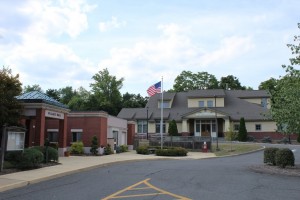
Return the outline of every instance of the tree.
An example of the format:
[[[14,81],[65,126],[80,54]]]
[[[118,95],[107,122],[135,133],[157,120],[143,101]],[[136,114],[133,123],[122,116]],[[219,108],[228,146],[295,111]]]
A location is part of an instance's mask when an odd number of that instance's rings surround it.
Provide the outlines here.
[[[174,119],[169,123],[168,132],[170,136],[178,136],[178,131],[176,121]]]
[[[91,109],[93,105],[90,102],[90,95],[91,95],[89,91],[88,91],[82,87],[80,87],[76,93],[67,104],[68,106],[71,110],[79,111],[90,110],[94,110],[92,109]]]
[[[244,118],[242,117],[240,120],[239,130],[238,135],[238,139],[239,141],[243,141],[243,142],[247,141],[247,131]]]
[[[43,92],[41,87],[39,87],[41,86],[37,84],[33,84],[31,87],[30,85],[24,86],[23,91],[23,93],[28,93],[29,92],[36,91]]]
[[[173,88],[175,92],[179,92],[191,90],[204,89],[214,89],[218,88],[218,82],[215,76],[205,72],[192,73],[191,71],[182,71],[180,75],[179,75],[175,78],[175,82],[173,86]]]
[[[122,88],[123,84],[124,78],[117,79],[115,76],[110,75],[108,70],[104,69],[103,71],[100,71],[92,77],[94,79],[94,83],[91,84],[92,90],[97,100],[99,108],[97,109],[107,111],[108,113],[113,115],[117,115],[121,108],[122,98],[121,94],[119,90]]]
[[[234,131],[232,126],[231,124],[228,130],[225,134],[225,139],[229,141],[230,141],[231,145],[231,151],[233,151],[232,146],[232,142],[237,139],[237,134],[238,136],[237,132]]]
[[[12,73],[11,69],[7,68],[3,66],[2,70],[0,70],[0,127],[1,129],[4,124],[11,125],[17,125],[20,117],[20,113],[22,108],[21,106],[15,97],[21,94],[22,90],[22,85],[20,81],[19,80],[19,76],[18,74],[14,76]]]
[[[300,61],[300,46],[299,42],[300,40],[300,36],[294,36],[294,41],[298,44],[288,44],[287,46],[291,49],[292,53],[295,57],[290,59],[290,65],[285,65],[281,66],[286,70],[286,75],[282,77],[277,81],[277,85],[271,93],[271,116],[273,120],[277,123],[278,127],[282,127],[278,130],[290,136],[290,134],[295,133],[300,134],[300,125],[299,121],[300,117],[300,70],[294,67],[299,67]],[[297,27],[300,29],[300,22]]]
[[[76,95],[77,94],[76,90],[73,90],[72,86],[67,86],[67,87],[59,89],[60,97],[60,102],[66,105],[69,105],[67,104],[71,101],[72,97]]]
[[[93,136],[91,143],[91,145],[90,152],[94,155],[96,155],[98,153],[99,143],[98,145],[98,140],[96,136]]]
[[[270,91],[274,90],[277,84],[277,79],[273,78],[271,78],[267,80],[260,83],[259,88],[259,90],[265,90]]]
[[[137,95],[133,94],[129,94],[127,91],[124,95],[123,93],[122,102],[122,107],[125,108],[141,108],[145,107],[146,103],[147,105],[148,97],[143,97],[139,94]]]
[[[47,90],[46,91],[46,95],[58,101],[60,101],[60,91],[55,89],[49,89]]]
[[[223,89],[240,90],[244,90],[247,88],[240,85],[242,84],[240,83],[238,78],[233,76],[234,75],[229,75],[225,77],[221,77],[220,84],[219,82],[219,87]]]

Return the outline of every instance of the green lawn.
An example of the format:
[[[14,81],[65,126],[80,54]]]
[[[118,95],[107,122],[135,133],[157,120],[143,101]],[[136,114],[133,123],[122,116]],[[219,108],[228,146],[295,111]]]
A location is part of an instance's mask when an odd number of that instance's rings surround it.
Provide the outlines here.
[[[216,156],[222,156],[239,154],[246,153],[252,151],[257,150],[262,148],[262,146],[257,144],[253,144],[235,143],[220,143],[218,144],[219,148],[219,151],[216,150],[216,143],[213,143],[212,148],[212,152],[215,153]]]

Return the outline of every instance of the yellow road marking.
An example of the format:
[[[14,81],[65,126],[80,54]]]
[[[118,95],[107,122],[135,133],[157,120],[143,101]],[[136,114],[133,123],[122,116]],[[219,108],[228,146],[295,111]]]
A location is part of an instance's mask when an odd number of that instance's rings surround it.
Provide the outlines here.
[[[156,187],[152,185],[148,182],[151,179],[149,178],[147,179],[146,179],[137,183],[123,189],[113,194],[102,199],[103,200],[118,199],[134,197],[146,196],[161,195],[166,195],[171,196],[179,200],[191,200],[189,198],[174,194]],[[127,195],[120,195],[120,194],[127,192],[125,191],[143,190],[148,190],[151,189],[158,191],[159,192],[153,193],[137,194]],[[136,187],[140,185],[141,185],[144,184],[149,187]]]

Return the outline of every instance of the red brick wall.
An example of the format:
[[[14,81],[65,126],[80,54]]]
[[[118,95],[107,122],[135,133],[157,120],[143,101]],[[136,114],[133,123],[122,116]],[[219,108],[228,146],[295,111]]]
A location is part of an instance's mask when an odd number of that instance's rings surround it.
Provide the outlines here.
[[[281,133],[275,132],[248,132],[248,136],[252,136],[256,139],[263,139],[265,137],[269,137],[274,140],[280,140],[284,137],[288,137],[287,136]],[[292,140],[296,140],[297,138],[297,134],[292,134],[291,137]]]

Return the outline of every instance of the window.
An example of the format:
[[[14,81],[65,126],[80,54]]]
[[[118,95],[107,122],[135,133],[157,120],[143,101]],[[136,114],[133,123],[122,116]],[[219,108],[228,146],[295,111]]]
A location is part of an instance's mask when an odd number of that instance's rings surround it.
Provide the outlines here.
[[[234,128],[233,126],[234,130],[235,131],[239,131],[239,124],[234,124]]]
[[[145,120],[138,120],[137,122],[138,128],[137,126],[138,132],[139,133],[147,133],[147,121]]]
[[[160,133],[160,120],[156,120],[156,133]],[[163,121],[163,128],[162,132],[165,133],[166,133],[166,128],[165,121]]]
[[[267,98],[262,98],[261,101],[261,105],[263,108],[267,108]]]
[[[204,101],[199,101],[199,107],[204,107]]]
[[[58,132],[48,132],[48,136],[49,142],[58,142]]]
[[[213,101],[212,100],[208,100],[207,103],[207,107],[213,107],[214,105],[213,106]]]
[[[82,141],[82,132],[72,132],[72,142],[77,142]]]
[[[257,131],[261,131],[261,124],[256,124],[255,127],[256,132]]]
[[[170,102],[168,101],[163,101],[163,108],[170,108]]]

